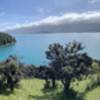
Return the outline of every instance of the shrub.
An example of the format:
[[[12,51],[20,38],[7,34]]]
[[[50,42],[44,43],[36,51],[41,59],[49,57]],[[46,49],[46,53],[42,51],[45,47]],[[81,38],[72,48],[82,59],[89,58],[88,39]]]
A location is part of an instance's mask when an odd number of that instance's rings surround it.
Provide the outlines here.
[[[19,82],[21,77],[21,75],[17,61],[14,61],[13,60],[9,61],[9,62],[5,64],[5,62],[3,65],[0,69],[0,85],[2,89],[10,89],[12,92],[16,86]]]

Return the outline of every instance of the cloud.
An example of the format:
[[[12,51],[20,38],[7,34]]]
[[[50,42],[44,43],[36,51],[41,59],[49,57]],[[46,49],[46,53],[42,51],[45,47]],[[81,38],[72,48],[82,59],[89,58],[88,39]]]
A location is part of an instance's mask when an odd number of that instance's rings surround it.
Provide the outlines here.
[[[67,13],[61,16],[50,16],[39,21],[34,22],[27,24],[16,24],[16,25],[12,27],[8,27],[6,30],[10,32],[17,33],[43,33],[52,32],[50,33],[55,32],[100,32],[100,12],[87,12],[83,13]]]

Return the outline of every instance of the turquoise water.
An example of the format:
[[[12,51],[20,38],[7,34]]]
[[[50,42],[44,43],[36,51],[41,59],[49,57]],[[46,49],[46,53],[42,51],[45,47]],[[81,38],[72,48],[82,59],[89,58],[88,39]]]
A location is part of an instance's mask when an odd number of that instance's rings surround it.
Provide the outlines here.
[[[35,65],[46,64],[47,62],[47,61],[45,57],[45,52],[47,49],[49,44],[56,42],[58,42],[62,44],[65,44],[71,41],[76,40],[83,43],[83,44],[86,48],[85,49],[86,53],[87,51],[89,55],[95,58],[100,59],[100,33],[63,33],[55,34],[51,33],[53,34],[11,34],[16,38],[17,42],[15,45],[12,45],[0,47],[0,61],[2,61],[6,59],[9,55],[15,55],[23,62],[27,64],[37,64]]]

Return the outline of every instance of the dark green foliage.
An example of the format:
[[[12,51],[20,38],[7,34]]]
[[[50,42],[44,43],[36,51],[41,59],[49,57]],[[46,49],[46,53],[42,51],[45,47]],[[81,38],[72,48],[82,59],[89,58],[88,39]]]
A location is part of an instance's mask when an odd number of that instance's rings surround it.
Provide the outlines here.
[[[92,70],[90,74],[90,76],[89,74],[87,78],[91,81],[90,84],[89,83],[86,89],[86,91],[89,91],[100,85],[100,68],[99,61],[94,60],[92,63]]]
[[[15,38],[14,38],[10,35],[6,33],[0,32],[0,46],[3,45],[14,43],[16,42]]]
[[[85,53],[82,52],[82,51],[84,48],[81,43],[79,43],[75,41],[74,41],[72,42],[71,42],[66,45],[64,46],[66,47],[63,46],[58,43],[51,44],[46,52],[47,59],[51,61],[49,66],[51,66],[49,67],[53,70],[54,74],[50,74],[53,76],[51,77],[57,77],[54,80],[58,78],[61,80],[64,86],[64,91],[67,92],[71,89],[70,88],[71,80],[74,78],[81,79],[81,76],[86,75],[88,75],[91,71],[92,67],[91,69],[92,60],[91,57],[90,57]]]
[[[6,66],[3,71],[6,82],[7,81],[6,85],[7,83],[7,88],[11,88],[10,89],[12,92],[14,88],[17,83],[19,82],[20,78],[18,69],[16,65],[12,64],[7,66]]]
[[[16,87],[20,80],[21,76],[20,69],[19,71],[19,66],[17,62],[18,61],[16,61],[12,59],[11,59],[6,63],[2,64],[0,67],[0,88],[3,88],[0,90],[9,89],[12,91],[13,91],[15,87]]]
[[[35,76],[36,70],[35,71],[36,67],[35,65],[26,65],[22,63],[19,64],[20,68],[21,74],[23,78],[31,78]]]

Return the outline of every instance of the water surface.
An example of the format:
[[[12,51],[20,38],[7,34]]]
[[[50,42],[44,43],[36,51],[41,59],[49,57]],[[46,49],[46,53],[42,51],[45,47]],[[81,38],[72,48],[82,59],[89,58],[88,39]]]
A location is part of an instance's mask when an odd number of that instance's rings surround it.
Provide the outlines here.
[[[63,33],[55,34],[51,33],[47,34],[42,34],[43,33],[39,34],[11,34],[16,38],[17,42],[15,45],[4,46],[0,47],[0,61],[2,61],[6,59],[9,55],[17,55],[17,57],[19,57],[21,61],[27,64],[37,64],[35,65],[46,64],[47,62],[47,61],[45,57],[45,52],[47,49],[49,44],[56,42],[58,42],[64,45],[65,44],[71,41],[76,40],[82,43],[86,47],[85,50],[89,55],[97,59],[100,59],[100,33]]]

